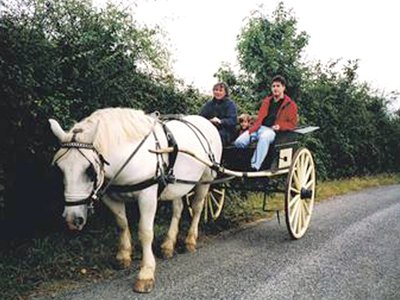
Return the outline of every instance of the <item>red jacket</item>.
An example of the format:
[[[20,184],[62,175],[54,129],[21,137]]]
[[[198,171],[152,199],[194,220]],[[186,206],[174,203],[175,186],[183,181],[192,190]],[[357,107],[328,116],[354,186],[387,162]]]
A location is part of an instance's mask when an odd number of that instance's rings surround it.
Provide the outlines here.
[[[297,111],[297,106],[295,102],[288,96],[284,95],[283,103],[279,108],[274,125],[280,125],[279,131],[284,131],[293,130],[297,125],[298,120]],[[249,130],[250,134],[258,130],[262,124],[263,120],[267,116],[269,109],[270,102],[273,98],[273,96],[268,96],[264,98],[262,104],[258,113],[257,119],[254,124]]]

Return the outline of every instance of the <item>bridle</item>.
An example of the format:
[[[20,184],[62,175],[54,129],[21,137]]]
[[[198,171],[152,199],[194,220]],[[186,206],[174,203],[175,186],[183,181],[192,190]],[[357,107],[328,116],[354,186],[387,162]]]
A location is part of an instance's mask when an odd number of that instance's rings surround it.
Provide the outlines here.
[[[93,203],[98,197],[97,195],[104,182],[105,178],[105,173],[104,168],[105,164],[109,164],[94,146],[93,144],[88,143],[84,143],[73,141],[69,142],[61,143],[60,148],[68,149],[54,161],[54,165],[59,160],[67,153],[72,149],[77,149],[80,154],[90,163],[91,173],[89,176],[92,181],[93,179],[93,187],[92,191],[88,197],[84,199],[78,201],[70,202],[65,200],[63,205],[70,207],[72,206],[87,205],[89,210],[93,210]],[[97,156],[98,160],[95,160],[99,167],[100,172],[99,173],[96,171],[96,167],[90,159],[83,153],[81,149],[88,149],[94,151]]]

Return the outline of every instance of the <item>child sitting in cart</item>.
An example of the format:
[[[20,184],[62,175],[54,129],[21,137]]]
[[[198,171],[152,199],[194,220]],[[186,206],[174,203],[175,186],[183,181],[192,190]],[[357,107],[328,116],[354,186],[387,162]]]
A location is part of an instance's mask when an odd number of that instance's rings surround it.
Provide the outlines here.
[[[248,114],[246,113],[244,113],[240,115],[238,119],[239,121],[240,127],[239,131],[239,135],[246,131],[247,130],[253,125],[254,121],[252,117]]]

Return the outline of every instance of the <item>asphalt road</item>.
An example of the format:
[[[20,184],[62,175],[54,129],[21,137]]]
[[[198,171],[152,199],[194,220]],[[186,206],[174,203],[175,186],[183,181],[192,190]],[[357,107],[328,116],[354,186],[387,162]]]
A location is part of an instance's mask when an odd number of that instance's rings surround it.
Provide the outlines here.
[[[156,287],[152,293],[145,295],[135,294],[132,290],[132,284],[137,271],[137,262],[133,270],[123,272],[115,279],[91,285],[86,288],[59,295],[52,299],[246,299],[400,299],[400,185],[370,189],[334,198],[315,206],[314,212],[308,232],[301,240],[295,241],[290,239],[284,223],[279,225],[276,219],[257,223],[238,231],[225,234],[202,244],[195,254],[186,253],[177,255],[171,260],[157,260]]]

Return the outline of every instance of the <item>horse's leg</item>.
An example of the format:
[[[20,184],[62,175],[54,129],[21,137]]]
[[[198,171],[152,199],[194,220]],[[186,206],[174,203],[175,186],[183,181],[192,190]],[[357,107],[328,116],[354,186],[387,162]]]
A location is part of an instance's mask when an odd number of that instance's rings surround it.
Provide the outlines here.
[[[179,223],[181,216],[183,208],[183,203],[181,198],[178,198],[173,200],[173,213],[169,229],[166,237],[161,247],[163,255],[167,258],[171,258],[173,255],[175,244],[176,246],[177,237],[179,230]]]
[[[191,225],[189,229],[187,237],[185,241],[186,247],[189,252],[196,252],[196,247],[198,235],[198,227],[204,203],[205,197],[209,189],[210,185],[200,184],[195,187],[195,194],[191,205],[193,214]]]
[[[144,190],[139,197],[138,200],[140,214],[139,227],[139,237],[142,247],[142,259],[139,273],[133,287],[134,291],[142,293],[149,293],[154,287],[155,280],[154,276],[156,264],[154,255],[152,251],[152,245],[154,234],[153,228],[154,226],[154,221],[157,205],[157,186]]]
[[[119,244],[117,253],[116,258],[120,266],[124,268],[128,268],[131,264],[132,244],[131,235],[127,218],[126,214],[125,203],[113,201],[111,198],[106,195],[103,197],[103,201],[110,210],[114,213],[118,227],[120,228]]]

